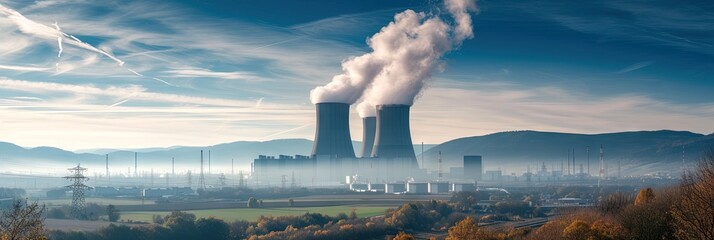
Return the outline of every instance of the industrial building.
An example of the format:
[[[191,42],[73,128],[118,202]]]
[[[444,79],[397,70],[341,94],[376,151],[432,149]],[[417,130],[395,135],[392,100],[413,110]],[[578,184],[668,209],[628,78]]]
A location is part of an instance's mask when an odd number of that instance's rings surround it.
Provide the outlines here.
[[[475,184],[471,183],[453,183],[451,186],[451,191],[454,192],[459,192],[466,191],[470,192],[472,191],[476,191],[476,187]]]
[[[485,172],[485,176],[484,180],[489,181],[501,181],[502,175],[502,171],[500,170],[488,170],[486,171]]]
[[[428,185],[428,192],[431,194],[444,194],[449,192],[451,188],[449,182],[430,182]]]
[[[252,176],[256,185],[277,185],[283,183],[287,175],[305,186],[336,185],[345,182],[345,176],[359,175],[365,182],[380,183],[386,183],[405,180],[409,178],[422,178],[426,176],[426,171],[419,168],[413,148],[409,125],[410,105],[380,105],[376,107],[377,116],[363,118],[363,146],[359,152],[360,158],[356,158],[349,129],[349,104],[343,103],[317,103],[316,108],[316,130],[311,156],[293,156],[281,155],[277,157],[260,155],[253,162]]]
[[[406,191],[406,188],[405,183],[386,183],[385,186],[385,193],[395,194],[396,193],[402,193]]]
[[[463,159],[463,175],[465,179],[470,179],[481,180],[482,178],[482,171],[483,167],[482,156],[473,155],[471,156],[464,156]]]

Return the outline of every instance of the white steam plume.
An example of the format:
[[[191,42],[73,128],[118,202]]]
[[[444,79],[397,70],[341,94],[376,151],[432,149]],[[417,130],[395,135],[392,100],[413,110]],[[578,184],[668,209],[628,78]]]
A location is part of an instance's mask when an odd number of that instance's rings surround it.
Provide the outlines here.
[[[362,97],[363,92],[371,83],[376,75],[379,74],[384,66],[382,60],[377,58],[374,53],[369,53],[356,57],[352,57],[342,63],[343,73],[333,77],[331,82],[324,86],[317,87],[311,91],[311,103],[334,102],[347,103],[352,104]]]
[[[311,99],[312,103],[337,102],[353,104],[362,97],[364,102],[359,105],[401,104],[412,105],[414,101],[421,92],[434,71],[442,69],[441,59],[444,54],[461,45],[464,40],[473,37],[471,16],[469,12],[476,10],[475,0],[445,0],[444,5],[454,22],[453,26],[439,16],[407,10],[394,16],[394,20],[369,39],[368,44],[373,51],[360,56],[347,59],[342,65],[343,73],[339,75],[334,76],[331,82],[324,86],[317,87],[311,91]],[[364,106],[358,106],[357,111],[370,109]]]
[[[364,100],[362,101],[356,105],[356,109],[358,113],[361,118],[369,117],[373,117],[376,116],[376,111],[375,106],[369,104],[367,101]]]
[[[460,43],[466,39],[469,39],[473,37],[472,19],[469,11],[477,11],[476,2],[471,0],[446,0],[445,5],[447,9],[454,19],[456,24],[454,32],[455,32],[454,40],[455,44],[460,45]]]

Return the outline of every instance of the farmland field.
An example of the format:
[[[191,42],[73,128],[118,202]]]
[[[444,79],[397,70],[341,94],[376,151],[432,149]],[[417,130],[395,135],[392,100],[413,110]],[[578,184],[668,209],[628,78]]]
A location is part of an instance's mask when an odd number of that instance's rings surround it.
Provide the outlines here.
[[[142,204],[142,201],[140,199],[132,198],[99,198],[89,197],[84,200],[88,203],[93,203],[101,205],[110,205],[108,204],[116,205],[146,205],[155,204],[155,201],[151,200],[147,200]],[[71,204],[72,200],[71,198],[66,198],[64,199],[42,199],[38,200],[38,204],[44,204],[49,206],[58,205],[67,205]]]
[[[280,208],[245,208],[223,209],[193,210],[185,211],[196,215],[199,218],[204,218],[213,217],[224,220],[228,222],[239,220],[255,221],[261,216],[278,216],[301,215],[308,212],[313,213],[319,213],[334,216],[340,213],[344,213],[349,214],[354,209],[358,217],[370,217],[384,214],[385,210],[394,206],[370,206],[349,205],[345,206],[308,207]],[[121,220],[127,220],[147,222],[152,222],[152,215],[158,215],[165,216],[171,212],[159,211],[138,211],[136,212],[121,212]]]

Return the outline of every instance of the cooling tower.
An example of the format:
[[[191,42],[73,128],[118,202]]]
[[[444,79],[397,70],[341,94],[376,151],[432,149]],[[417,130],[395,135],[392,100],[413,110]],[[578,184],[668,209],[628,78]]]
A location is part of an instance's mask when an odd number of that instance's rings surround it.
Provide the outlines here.
[[[377,105],[377,121],[376,136],[372,153],[372,157],[387,158],[413,159],[408,163],[416,165],[416,157],[414,152],[410,133],[409,118],[410,105],[394,105]]]
[[[362,119],[363,121],[363,126],[362,147],[360,153],[360,157],[370,157],[372,153],[375,138],[376,128],[376,117],[366,117]]]
[[[355,158],[355,155],[351,140],[349,126],[349,104],[343,103],[318,103],[316,106],[316,124],[317,124],[312,154],[313,157],[318,156],[329,156],[332,158]]]

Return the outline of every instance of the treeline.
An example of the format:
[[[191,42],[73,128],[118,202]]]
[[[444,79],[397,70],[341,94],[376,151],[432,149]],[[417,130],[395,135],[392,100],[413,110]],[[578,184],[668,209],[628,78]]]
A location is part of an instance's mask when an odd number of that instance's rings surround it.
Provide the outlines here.
[[[26,195],[26,191],[24,189],[16,188],[0,188],[0,198],[20,198]]]
[[[71,211],[71,206],[65,205],[52,207],[46,210],[45,217],[53,219],[69,219],[92,220],[98,220],[103,217],[107,217],[107,206],[99,205],[95,203],[87,203],[85,206],[85,212],[80,216],[72,216]]]

